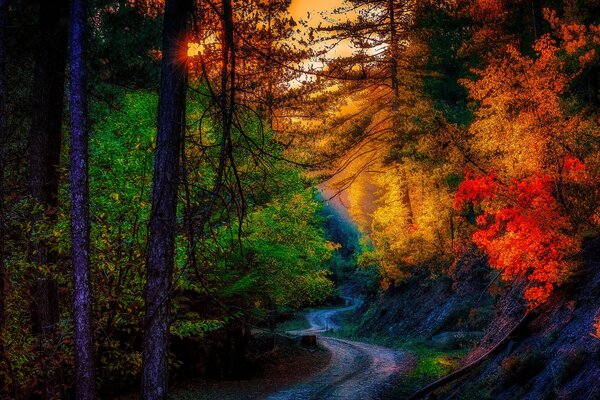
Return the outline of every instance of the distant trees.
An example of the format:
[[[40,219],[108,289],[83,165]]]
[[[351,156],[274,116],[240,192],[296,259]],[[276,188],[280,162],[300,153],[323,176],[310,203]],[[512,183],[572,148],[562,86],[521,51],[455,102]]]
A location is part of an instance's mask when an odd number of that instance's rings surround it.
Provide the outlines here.
[[[544,9],[544,2],[500,1],[412,2],[347,0],[337,11],[348,16],[317,29],[323,42],[351,43],[356,51],[348,57],[320,58],[326,64],[309,102],[321,113],[327,128],[306,118],[298,128],[316,135],[315,142],[303,141],[317,155],[337,161],[336,168],[324,169],[323,175],[335,174],[327,185],[348,190],[350,211],[372,242],[361,255],[362,263],[378,265],[384,287],[402,283],[416,269],[430,269],[433,274],[444,273],[459,247],[472,240],[488,254],[491,266],[500,269],[506,279],[520,278],[529,281],[524,297],[533,308],[546,300],[554,288],[567,280],[576,265],[571,261],[579,249],[579,230],[599,224],[596,177],[598,149],[595,138],[598,85],[598,15],[593,6],[556,4],[557,10]],[[490,193],[480,184],[491,178],[498,192]]]
[[[410,266],[438,259],[443,261],[431,264],[440,267],[451,258],[454,235],[458,235],[452,203],[453,186],[447,178],[459,172],[461,156],[454,148],[446,149],[454,131],[448,128],[441,112],[428,92],[430,88],[428,79],[441,77],[440,69],[433,70],[432,61],[441,59],[438,54],[432,54],[431,42],[440,38],[426,33],[422,9],[432,12],[436,5],[427,6],[411,2],[385,1],[347,1],[336,12],[347,13],[348,18],[316,29],[324,42],[335,41],[353,45],[355,52],[347,57],[322,58],[325,70],[320,79],[332,79],[332,88],[315,93],[314,97],[321,97],[327,127],[325,136],[321,125],[315,124],[314,134],[318,139],[315,149],[318,155],[322,149],[335,165],[324,172],[334,176],[326,184],[340,189],[347,189],[350,197],[350,212],[373,242],[373,248],[365,251],[363,262],[376,264],[380,270],[383,284],[390,285],[400,282],[410,275]],[[439,33],[452,38],[454,34]]]

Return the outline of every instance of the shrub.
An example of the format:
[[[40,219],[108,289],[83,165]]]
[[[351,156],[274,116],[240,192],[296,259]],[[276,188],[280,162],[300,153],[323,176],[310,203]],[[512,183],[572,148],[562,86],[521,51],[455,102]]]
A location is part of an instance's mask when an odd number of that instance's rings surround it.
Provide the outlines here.
[[[541,371],[544,368],[546,359],[540,352],[531,351],[519,356],[510,356],[504,359],[501,365],[502,372],[507,379],[521,384],[525,384]]]
[[[580,349],[571,349],[564,353],[564,354],[561,358],[559,365],[556,371],[556,379],[558,384],[562,384],[574,377],[581,368],[585,362],[587,358],[587,353],[584,349],[578,348]]]

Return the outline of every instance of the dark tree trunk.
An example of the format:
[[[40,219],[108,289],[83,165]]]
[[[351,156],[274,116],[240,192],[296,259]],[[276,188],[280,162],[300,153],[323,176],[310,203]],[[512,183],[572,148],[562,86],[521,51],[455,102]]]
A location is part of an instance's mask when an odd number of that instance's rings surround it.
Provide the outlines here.
[[[185,126],[185,110],[187,79],[187,65],[185,59],[187,20],[192,8],[192,2],[188,0],[167,0],[165,4],[161,76],[158,115],[157,144],[155,158],[152,203],[152,211],[149,226],[147,265],[145,332],[143,347],[143,363],[141,397],[145,400],[166,399],[168,383],[169,315],[174,255],[174,246],[176,222],[176,212],[179,172],[179,153]]]
[[[51,223],[55,218],[55,209],[57,205],[59,174],[58,166],[60,157],[63,111],[65,72],[67,53],[67,20],[68,10],[67,1],[59,0],[55,2],[39,1],[39,34],[35,58],[33,105],[30,135],[30,189],[31,195],[39,209],[32,214],[34,224],[39,222],[45,215]],[[38,272],[33,290],[34,297],[33,318],[34,333],[45,336],[51,332],[58,321],[59,314],[58,305],[58,295],[56,282]],[[55,263],[56,257],[44,240],[37,240],[32,243],[32,260],[38,267]]]
[[[536,40],[540,39],[543,34],[543,23],[542,0],[533,0],[532,3],[533,18],[534,26],[534,34]]]
[[[60,157],[65,75],[66,62],[67,58],[68,2],[64,0],[50,1],[40,0],[39,35],[35,58],[35,63],[32,123],[30,134],[31,158],[31,191],[35,201],[54,208],[57,204],[59,175],[58,168]]]
[[[8,0],[0,0],[0,378],[3,378],[4,368],[4,331],[5,309],[5,296],[6,270],[4,260],[5,256],[4,241],[6,234],[5,230],[4,205],[4,180],[6,161],[6,111],[5,103],[6,93],[5,67],[6,61],[5,32],[8,10]],[[0,396],[4,393],[0,389]]]
[[[588,92],[588,100],[592,105],[597,106],[600,104],[598,93],[599,85],[599,75],[600,67],[596,63],[587,68],[586,72]]]
[[[390,69],[392,88],[394,94],[393,105],[394,110],[398,109],[399,88],[398,73],[398,59],[396,50],[397,48],[397,42],[396,21],[394,0],[389,0],[388,4],[388,8],[390,27]]]
[[[397,37],[396,14],[394,0],[388,0],[389,27],[390,31],[390,65],[391,83],[393,94],[391,105],[392,107],[392,113],[394,114],[399,110],[400,102],[399,88],[398,71]],[[409,184],[407,180],[406,173],[402,172],[402,178],[403,192],[401,200],[407,210],[407,223],[411,226],[414,222],[413,210],[410,195]],[[396,115],[392,115],[392,128],[393,132],[398,132],[398,121]]]
[[[403,173],[403,189],[402,202],[405,207],[407,211],[407,223],[411,226],[414,222],[414,214],[413,210],[412,203],[410,196],[409,184],[405,173]]]
[[[71,216],[72,260],[74,285],[73,290],[74,346],[76,370],[76,399],[81,400],[95,399],[95,383],[91,287],[89,254],[90,240],[88,166],[88,135],[87,122],[84,48],[86,25],[84,0],[72,0],[71,11],[70,48],[70,88],[69,97],[70,101],[71,145],[71,185],[70,189],[72,206]]]

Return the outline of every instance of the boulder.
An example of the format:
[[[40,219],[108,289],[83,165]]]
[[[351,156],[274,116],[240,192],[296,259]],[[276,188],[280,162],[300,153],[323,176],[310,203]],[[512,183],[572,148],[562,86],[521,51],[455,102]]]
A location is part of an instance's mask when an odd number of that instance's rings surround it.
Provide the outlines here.
[[[300,342],[303,347],[316,347],[317,343],[317,340],[316,335],[302,335],[301,338],[301,342]]]

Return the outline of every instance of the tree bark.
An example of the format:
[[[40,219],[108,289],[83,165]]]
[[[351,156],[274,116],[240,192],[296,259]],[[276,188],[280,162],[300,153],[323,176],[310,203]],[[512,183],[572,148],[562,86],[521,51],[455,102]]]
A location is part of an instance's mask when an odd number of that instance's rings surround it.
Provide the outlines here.
[[[407,174],[404,172],[402,173],[403,177],[402,182],[403,187],[402,188],[403,192],[402,197],[402,202],[406,209],[407,215],[406,220],[408,225],[414,225],[414,215],[410,193],[409,184]]]
[[[397,36],[396,15],[394,0],[388,0],[389,27],[390,31],[390,66],[391,82],[393,94],[392,103],[392,114],[396,113],[399,110],[400,102],[398,72]],[[410,195],[409,184],[407,179],[407,175],[403,170],[402,175],[402,196],[401,200],[407,211],[407,224],[412,225],[414,222],[414,215]],[[394,114],[392,117],[392,130],[397,133],[398,130],[398,122]]]
[[[187,67],[185,59],[187,20],[192,8],[192,2],[188,0],[167,0],[165,4],[163,35],[161,76],[158,115],[157,144],[155,157],[152,202],[152,211],[149,226],[147,261],[147,277],[145,299],[146,305],[141,397],[146,400],[166,399],[168,385],[169,317],[174,255],[174,248],[176,221],[176,212],[179,172],[179,152],[185,127],[185,111],[187,80]]]
[[[0,0],[0,363],[4,364],[4,332],[5,310],[6,269],[4,260],[5,256],[4,241],[6,236],[5,223],[4,194],[4,183],[6,160],[6,144],[7,140],[6,129],[6,109],[5,105],[6,93],[5,66],[6,62],[5,29],[6,29],[8,9],[8,0]],[[4,371],[4,366],[0,364],[0,378],[2,378]]]
[[[30,193],[38,209],[32,215],[34,225],[39,223],[45,215],[51,223],[55,218],[55,209],[57,205],[59,176],[58,164],[60,159],[64,96],[65,73],[67,54],[67,22],[68,8],[66,0],[60,0],[56,2],[39,1],[39,34],[35,58],[34,81],[32,103],[33,108],[30,132]],[[58,305],[58,295],[56,281],[36,271],[34,288],[33,327],[34,333],[44,336],[50,333],[58,321],[59,314]],[[46,241],[40,239],[33,241],[31,251],[31,261],[39,267],[55,263],[55,256]]]
[[[397,48],[397,37],[395,15],[395,9],[394,0],[389,0],[388,4],[388,8],[390,27],[390,64],[391,62],[390,69],[392,88],[394,94],[393,107],[394,111],[398,109],[399,88],[398,75],[398,59],[396,50]]]
[[[600,103],[598,94],[599,82],[598,83],[599,78],[600,66],[595,63],[586,69],[587,84],[588,92],[588,99],[591,104],[597,107]]]
[[[532,10],[534,26],[534,34],[536,40],[540,39],[543,34],[544,34],[543,29],[543,19],[544,21],[543,13],[542,0],[533,0],[531,4],[532,4]]]
[[[70,102],[71,146],[71,210],[72,262],[74,284],[73,291],[74,339],[76,385],[76,398],[80,400],[95,400],[95,380],[92,311],[92,301],[89,253],[90,243],[89,199],[88,168],[88,141],[84,46],[86,25],[84,0],[72,0],[71,9],[71,26],[69,38],[70,46],[70,87],[69,98]]]

